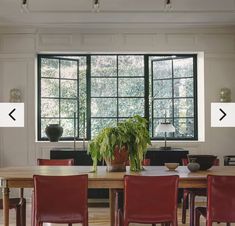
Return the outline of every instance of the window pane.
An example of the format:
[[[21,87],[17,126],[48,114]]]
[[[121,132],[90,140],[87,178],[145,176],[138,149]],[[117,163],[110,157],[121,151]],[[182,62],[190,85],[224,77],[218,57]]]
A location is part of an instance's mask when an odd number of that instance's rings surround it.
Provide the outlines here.
[[[49,77],[58,78],[59,76],[59,60],[55,59],[51,59],[43,58],[41,60],[41,77]]]
[[[141,116],[144,116],[144,99],[142,98],[120,98],[119,101],[119,116],[122,117],[131,117],[137,114]]]
[[[61,80],[61,97],[64,98],[73,98],[77,97],[77,81],[65,80]]]
[[[170,80],[156,80],[158,81],[154,81],[153,88],[153,96],[159,98],[168,98],[172,97],[172,81]]]
[[[193,58],[187,58],[185,59],[176,59],[173,61],[174,65],[174,77],[193,77]]]
[[[170,99],[165,99],[161,100],[154,100],[154,117],[158,117],[159,118],[163,117],[164,118],[166,113],[166,117],[172,117],[172,100]]]
[[[41,102],[41,116],[44,117],[59,117],[59,100],[57,99],[42,99]]]
[[[117,76],[117,57],[115,56],[91,56],[91,76]]]
[[[186,79],[175,79],[174,82],[174,96],[177,97],[193,97],[193,78],[188,78]]]
[[[153,120],[154,126],[153,124],[154,129],[153,127],[154,131],[153,130],[154,134],[154,137],[163,138],[165,138],[165,133],[161,132],[163,133],[159,132],[157,134],[156,129],[157,127],[160,123],[165,122],[165,118],[163,119],[155,119]],[[173,133],[167,133],[166,136],[167,138],[171,138],[173,137]],[[166,121],[172,123],[172,119],[167,118]]]
[[[193,117],[194,113],[194,104],[193,99],[189,98],[185,99],[175,99],[174,104],[174,116],[177,117]]]
[[[87,78],[86,74],[87,70],[87,64],[86,57],[82,56],[80,57],[79,58],[79,112],[82,113],[87,111]]]
[[[175,137],[180,138],[193,138],[194,136],[194,120],[191,118],[181,118],[179,119],[175,119],[174,121],[174,125],[176,129],[175,136]]]
[[[60,68],[61,72],[61,78],[77,79],[78,75],[78,63],[77,61],[65,60],[61,60],[61,64]]]
[[[77,101],[75,100],[61,99],[61,117],[72,117],[73,119],[74,115],[74,112],[77,112]],[[77,118],[77,115],[76,116]]]
[[[92,78],[91,81],[91,96],[94,97],[107,97],[111,96],[116,97],[117,95],[117,79],[115,78]]]
[[[91,116],[94,117],[117,117],[117,99],[113,98],[91,98]]]
[[[99,131],[101,131],[101,129],[106,128],[104,127],[115,126],[117,124],[117,120],[115,119],[91,119],[91,137],[93,137],[98,134]]]
[[[75,136],[77,136],[77,126],[76,127],[75,129],[74,126],[74,120],[72,119],[61,119],[61,125],[63,128],[63,135],[61,136],[66,137],[74,137],[74,129],[75,131]],[[77,125],[77,123],[75,124]]]
[[[144,78],[120,78],[119,81],[119,96],[124,97],[134,97],[132,96],[139,97],[144,97]]]
[[[125,56],[118,56],[118,75],[121,76],[136,76],[134,77],[140,76],[144,76],[144,57],[142,56],[135,56],[127,55]]]
[[[172,60],[164,60],[160,61],[153,61],[153,79],[157,79],[172,78]]]
[[[48,126],[46,125],[53,124],[59,124],[59,119],[41,119],[41,137],[43,138],[47,138],[45,131],[46,127]]]
[[[57,79],[43,79],[42,77],[41,82],[41,96],[44,97],[59,97],[59,80]]]

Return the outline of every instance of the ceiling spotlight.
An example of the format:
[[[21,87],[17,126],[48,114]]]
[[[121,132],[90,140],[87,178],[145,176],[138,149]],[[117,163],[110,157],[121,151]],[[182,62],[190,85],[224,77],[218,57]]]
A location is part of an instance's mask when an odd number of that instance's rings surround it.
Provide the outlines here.
[[[172,9],[172,5],[171,0],[165,0],[165,9],[168,10]]]
[[[28,12],[28,0],[21,0],[21,11],[24,12]]]
[[[93,2],[93,6],[92,4],[93,11],[98,12],[99,12],[100,4],[99,0],[92,0]]]

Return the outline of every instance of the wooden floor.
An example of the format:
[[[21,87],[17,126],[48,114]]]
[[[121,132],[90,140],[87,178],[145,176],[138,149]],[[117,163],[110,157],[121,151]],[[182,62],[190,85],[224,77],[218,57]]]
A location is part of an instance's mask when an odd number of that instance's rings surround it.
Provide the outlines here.
[[[89,208],[89,226],[110,226],[109,219],[109,208],[103,208],[101,207],[97,208],[91,207],[93,208]],[[31,224],[31,214],[30,216],[31,210],[31,205],[29,204],[27,204],[27,226],[30,226]],[[15,226],[15,214],[14,210],[11,210],[10,213],[10,226]],[[178,218],[179,226],[183,226],[181,223],[181,209],[179,206],[178,211]],[[1,216],[0,221],[0,226],[4,225],[3,224],[2,213],[2,209],[0,212]],[[187,214],[187,222],[184,226],[189,226],[189,219]],[[130,224],[130,226],[140,226],[144,224],[142,224]],[[52,224],[43,224],[46,226],[55,226],[55,224],[51,225]],[[202,222],[201,226],[205,226],[205,221],[203,218],[203,224]],[[221,224],[218,224],[218,226],[224,226],[227,224]],[[230,224],[234,226],[235,224]],[[62,224],[59,225],[63,226]],[[214,224],[217,225],[217,223]],[[187,213],[188,215],[188,210]]]

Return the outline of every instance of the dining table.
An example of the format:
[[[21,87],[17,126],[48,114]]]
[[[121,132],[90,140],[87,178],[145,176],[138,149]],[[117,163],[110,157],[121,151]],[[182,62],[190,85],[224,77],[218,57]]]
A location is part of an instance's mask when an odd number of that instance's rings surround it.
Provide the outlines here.
[[[102,188],[109,189],[110,225],[114,226],[114,218],[115,210],[114,206],[115,200],[115,193],[116,189],[124,189],[124,175],[154,176],[179,175],[179,188],[207,188],[207,174],[218,175],[235,175],[235,166],[215,166],[208,170],[204,171],[190,172],[186,166],[180,166],[175,169],[177,170],[169,170],[164,166],[145,166],[140,172],[132,172],[128,166],[127,167],[125,172],[110,172],[106,171],[106,166],[98,166],[96,172],[93,172],[91,166],[20,166],[18,167],[6,167],[0,168],[0,185],[2,189],[3,197],[3,212],[4,226],[9,226],[9,198],[10,190],[14,188],[33,188],[33,175],[38,175],[61,176],[69,175],[88,174],[88,188]]]

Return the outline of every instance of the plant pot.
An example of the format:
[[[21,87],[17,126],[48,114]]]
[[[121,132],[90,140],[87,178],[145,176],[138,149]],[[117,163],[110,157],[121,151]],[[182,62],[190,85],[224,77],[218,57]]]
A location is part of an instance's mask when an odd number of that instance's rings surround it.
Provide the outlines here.
[[[63,128],[58,124],[50,124],[46,127],[45,132],[50,142],[58,142],[60,137],[62,136],[63,132]]]
[[[126,163],[128,160],[128,154],[129,154],[126,148],[124,147],[120,149],[118,148],[120,147],[116,146],[114,152],[114,159],[110,160],[111,159],[105,159],[107,167],[106,170],[109,172],[125,172],[126,170]]]

